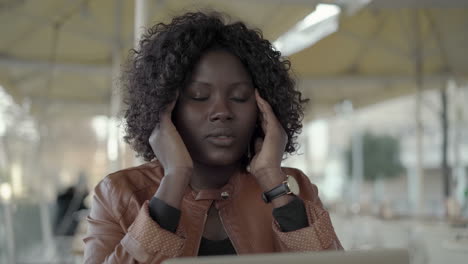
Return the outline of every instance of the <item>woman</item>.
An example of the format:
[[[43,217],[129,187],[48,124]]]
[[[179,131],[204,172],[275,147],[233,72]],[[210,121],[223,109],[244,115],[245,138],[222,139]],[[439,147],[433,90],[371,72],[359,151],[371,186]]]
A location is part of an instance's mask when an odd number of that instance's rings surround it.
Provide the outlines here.
[[[264,39],[259,31],[249,29],[241,22],[226,24],[221,14],[206,14],[197,12],[174,18],[170,24],[159,24],[150,29],[142,38],[139,49],[131,56],[124,77],[126,92],[126,141],[149,163],[117,172],[106,177],[96,188],[89,220],[88,235],[85,239],[85,262],[90,263],[158,263],[167,258],[185,256],[257,253],[343,249],[335,234],[328,214],[322,207],[316,188],[300,170],[280,167],[283,156],[296,150],[296,135],[300,132],[304,101],[289,74],[289,61],[281,59],[279,52],[273,49],[270,42]]]

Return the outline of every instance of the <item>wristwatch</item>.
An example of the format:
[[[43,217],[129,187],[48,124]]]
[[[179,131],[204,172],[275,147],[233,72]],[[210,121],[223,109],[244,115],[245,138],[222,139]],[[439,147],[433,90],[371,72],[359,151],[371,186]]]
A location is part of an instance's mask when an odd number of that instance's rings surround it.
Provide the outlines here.
[[[266,192],[262,193],[262,199],[263,199],[265,203],[269,203],[273,200],[279,197],[284,195],[291,194],[298,195],[300,191],[299,185],[296,180],[293,176],[287,175],[287,179],[277,186],[271,190]]]

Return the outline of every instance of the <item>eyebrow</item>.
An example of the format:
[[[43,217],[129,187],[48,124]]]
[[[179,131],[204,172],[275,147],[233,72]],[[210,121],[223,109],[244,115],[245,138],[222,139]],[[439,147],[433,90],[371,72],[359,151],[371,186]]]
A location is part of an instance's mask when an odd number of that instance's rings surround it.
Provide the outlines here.
[[[234,82],[228,85],[230,86],[234,86],[246,84],[244,85],[252,85],[252,82],[248,81],[238,81]],[[210,86],[213,84],[207,82],[196,80],[192,80],[191,83],[197,83]]]

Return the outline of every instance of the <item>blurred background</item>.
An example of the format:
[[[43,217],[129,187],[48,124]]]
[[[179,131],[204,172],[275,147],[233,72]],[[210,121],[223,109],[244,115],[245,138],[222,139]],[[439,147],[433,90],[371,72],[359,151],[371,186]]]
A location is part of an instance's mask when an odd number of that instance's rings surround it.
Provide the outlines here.
[[[120,67],[144,28],[157,22],[169,22],[172,17],[191,10],[212,9],[229,13],[234,21],[240,19],[261,30],[277,49],[290,58],[299,89],[311,99],[306,115],[298,153],[284,161],[284,165],[300,168],[318,185],[321,199],[330,211],[337,234],[346,249],[410,248],[412,263],[465,263],[468,253],[468,25],[468,0],[323,0],[217,0],[0,0],[0,263],[81,263],[83,250],[82,236],[86,229],[86,217],[94,186],[110,172],[142,163],[122,141],[121,97],[118,80]]]

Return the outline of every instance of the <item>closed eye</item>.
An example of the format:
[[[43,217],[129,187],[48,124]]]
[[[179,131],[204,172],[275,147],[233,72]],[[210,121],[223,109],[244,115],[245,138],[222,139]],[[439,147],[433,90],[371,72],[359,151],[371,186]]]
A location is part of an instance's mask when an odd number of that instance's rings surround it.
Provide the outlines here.
[[[245,102],[249,99],[248,98],[240,97],[235,97],[231,98],[232,101],[239,102]]]
[[[209,98],[207,97],[189,97],[193,100],[198,101],[205,101]]]

